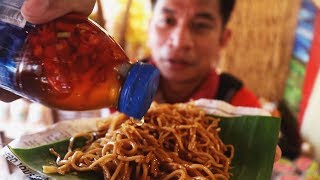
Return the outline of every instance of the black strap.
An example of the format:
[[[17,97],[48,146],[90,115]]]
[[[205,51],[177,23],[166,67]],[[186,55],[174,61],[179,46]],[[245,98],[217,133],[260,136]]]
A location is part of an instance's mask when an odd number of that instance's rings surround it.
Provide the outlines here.
[[[242,88],[243,84],[240,80],[230,74],[226,73],[222,73],[220,76],[220,80],[217,93],[215,99],[222,100],[228,102],[230,102],[237,91],[238,91]]]

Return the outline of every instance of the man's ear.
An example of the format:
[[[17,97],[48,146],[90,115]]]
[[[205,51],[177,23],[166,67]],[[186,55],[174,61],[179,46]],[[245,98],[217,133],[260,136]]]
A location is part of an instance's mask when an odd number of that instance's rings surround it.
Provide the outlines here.
[[[232,31],[230,29],[226,28],[225,28],[222,33],[220,41],[220,45],[221,49],[224,49],[228,44],[230,40],[232,35]]]

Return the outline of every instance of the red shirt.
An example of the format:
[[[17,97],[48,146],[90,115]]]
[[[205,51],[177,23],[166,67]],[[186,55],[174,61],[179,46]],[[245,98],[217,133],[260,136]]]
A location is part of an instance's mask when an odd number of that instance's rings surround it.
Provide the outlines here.
[[[218,90],[220,83],[220,77],[217,73],[215,69],[213,68],[208,75],[206,79],[199,87],[191,96],[188,100],[195,100],[203,98],[209,99],[213,99],[217,96]],[[235,92],[229,103],[235,106],[256,107],[261,108],[261,105],[256,95],[248,89],[242,86],[237,92]],[[160,103],[166,102],[165,101],[162,96],[162,93],[158,91],[154,100]],[[146,59],[142,62],[147,62],[152,64],[155,65],[152,60],[153,59]]]
[[[190,99],[194,99],[194,100],[202,98],[212,99],[215,97],[218,90],[219,83],[220,79],[220,76],[216,73],[217,72],[213,69],[209,74],[206,79],[194,93],[191,97]],[[261,106],[257,97],[251,91],[244,87],[241,88],[236,92],[229,103],[236,106],[259,107],[261,107]]]

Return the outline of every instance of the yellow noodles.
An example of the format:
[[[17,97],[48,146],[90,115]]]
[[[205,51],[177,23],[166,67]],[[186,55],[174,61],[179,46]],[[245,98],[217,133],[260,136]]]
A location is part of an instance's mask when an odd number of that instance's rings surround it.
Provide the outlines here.
[[[105,179],[214,179],[228,179],[230,176],[229,169],[234,150],[232,145],[224,145],[218,136],[219,131],[218,120],[212,117],[206,116],[204,112],[190,104],[158,104],[154,103],[144,118],[145,123],[141,124],[138,120],[131,119],[122,114],[118,113],[106,120],[98,123],[98,131],[93,133],[82,133],[77,135],[71,139],[67,154],[63,158],[52,149],[49,151],[57,157],[57,166],[44,166],[42,170],[46,173],[58,173],[63,174],[76,171],[99,171],[103,173]],[[81,149],[72,149],[73,142],[76,137],[85,137],[88,141],[86,146]],[[224,155],[230,153],[230,157]]]

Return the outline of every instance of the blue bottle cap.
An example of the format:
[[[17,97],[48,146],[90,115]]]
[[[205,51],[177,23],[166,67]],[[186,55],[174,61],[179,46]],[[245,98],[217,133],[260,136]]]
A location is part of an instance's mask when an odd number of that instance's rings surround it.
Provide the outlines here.
[[[145,114],[148,110],[151,104],[156,93],[158,87],[160,74],[159,70],[154,67],[153,65],[139,62],[134,64],[131,68],[128,73],[120,94],[118,109],[119,111],[124,113],[129,116],[133,117],[137,119],[141,119]]]

